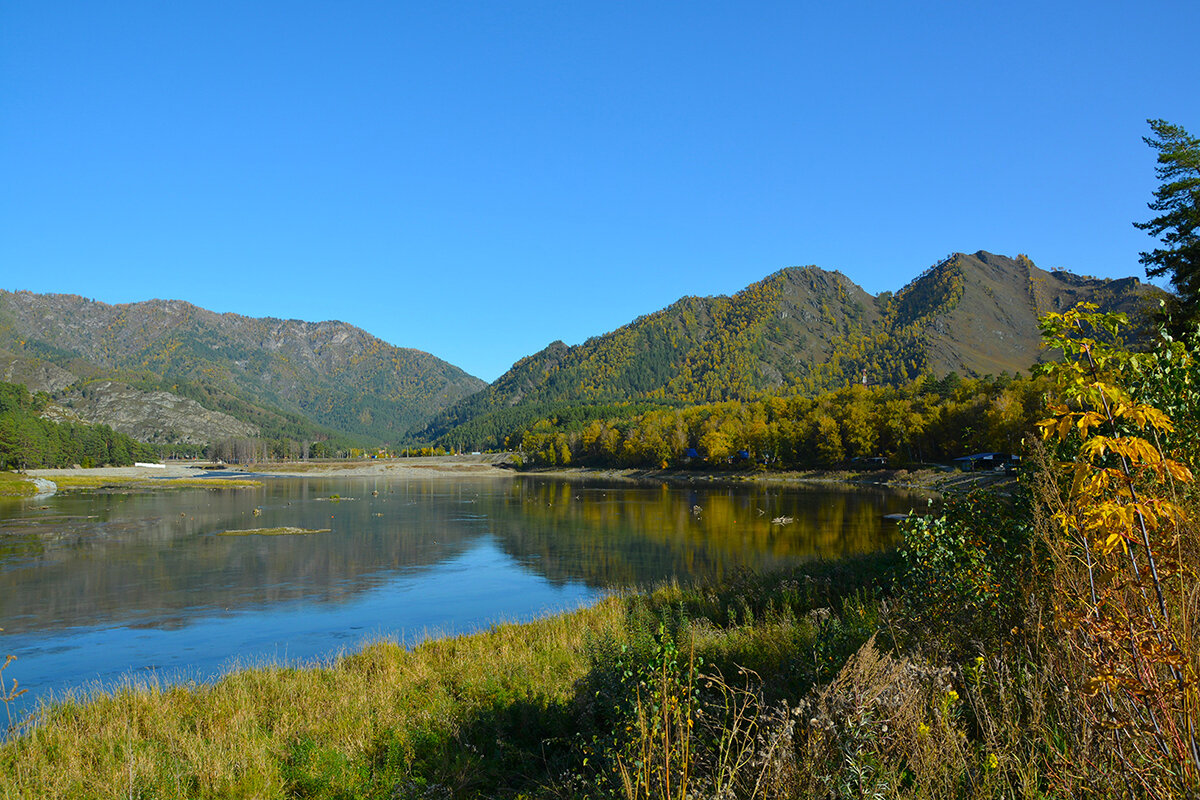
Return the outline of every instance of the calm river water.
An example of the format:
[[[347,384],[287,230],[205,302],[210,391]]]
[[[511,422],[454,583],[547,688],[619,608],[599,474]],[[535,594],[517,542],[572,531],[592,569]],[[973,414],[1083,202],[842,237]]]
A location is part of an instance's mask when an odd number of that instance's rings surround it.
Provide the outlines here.
[[[434,635],[467,632],[501,621],[521,620],[587,604],[613,588],[641,585],[673,577],[721,576],[742,568],[765,569],[811,559],[872,551],[892,544],[897,531],[881,515],[925,506],[921,496],[880,490],[603,484],[518,477],[481,479],[273,479],[255,490],[204,489],[135,493],[65,493],[42,499],[0,502],[0,653],[18,656],[3,675],[30,690],[22,703],[130,679],[207,680],[237,665],[325,660],[340,650],[385,636],[409,643]],[[326,534],[225,536],[224,531],[277,526],[330,529]],[[793,517],[790,524],[772,524],[778,517]]]

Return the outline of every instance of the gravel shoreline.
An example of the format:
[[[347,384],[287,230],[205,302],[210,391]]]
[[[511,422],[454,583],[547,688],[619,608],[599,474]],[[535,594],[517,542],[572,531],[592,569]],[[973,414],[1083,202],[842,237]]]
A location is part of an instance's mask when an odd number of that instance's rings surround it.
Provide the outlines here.
[[[26,471],[29,476],[51,480],[63,476],[91,476],[105,478],[137,480],[148,479],[194,479],[212,476],[229,477],[361,477],[414,477],[509,476],[514,474],[511,469],[499,466],[505,459],[499,456],[446,456],[425,458],[403,458],[383,460],[270,462],[242,465],[215,465],[208,462],[166,462],[163,467],[140,466],[49,469],[33,469]]]

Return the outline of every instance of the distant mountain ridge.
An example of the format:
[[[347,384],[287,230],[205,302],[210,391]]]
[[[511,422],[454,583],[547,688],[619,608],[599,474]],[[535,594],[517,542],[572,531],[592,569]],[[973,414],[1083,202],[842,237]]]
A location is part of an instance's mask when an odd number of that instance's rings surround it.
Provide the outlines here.
[[[677,404],[705,403],[748,398],[771,391],[816,392],[857,382],[900,384],[923,374],[995,375],[1027,370],[1041,358],[1038,315],[1086,300],[1136,316],[1145,313],[1164,292],[1133,278],[1110,281],[1039,269],[1025,256],[1011,258],[980,251],[973,254],[956,253],[936,263],[900,290],[874,297],[840,273],[811,266],[785,268],[731,296],[684,298],[663,309],[572,348],[559,341],[522,360],[483,391],[452,404],[417,435],[420,439],[469,442],[477,447],[503,444],[486,436],[571,406],[643,402]]]
[[[75,296],[0,291],[0,369],[10,381],[26,382],[31,388],[66,393],[67,404],[87,414],[82,392],[87,386],[96,391],[108,381],[122,393],[128,388],[145,393],[165,392],[244,423],[241,429],[225,420],[212,433],[283,431],[312,435],[318,428],[376,442],[395,441],[402,432],[425,421],[446,406],[483,388],[484,382],[425,352],[393,346],[344,322],[308,322],[215,313],[176,299],[112,305]],[[201,441],[203,430],[183,435],[168,420],[152,430],[138,429],[153,441],[176,435],[182,440]],[[145,398],[130,397],[120,414],[132,413]],[[175,403],[159,396],[158,409]]]
[[[426,352],[395,347],[350,324],[222,315],[175,299],[111,305],[75,296],[0,291],[0,379],[55,394],[50,416],[101,423],[148,442],[201,444],[225,437],[261,437],[305,441],[344,434],[366,443],[418,440],[479,447],[503,445],[503,436],[546,416],[607,414],[616,407],[693,404],[752,398],[768,392],[815,393],[857,382],[901,384],[922,374],[986,375],[1027,370],[1040,357],[1037,316],[1086,300],[1139,317],[1166,294],[1135,279],[1103,280],[1038,268],[1025,256],[1012,258],[981,251],[944,258],[898,291],[874,297],[843,275],[812,266],[785,268],[730,296],[689,297],[573,347],[559,341],[521,360],[490,386]]]

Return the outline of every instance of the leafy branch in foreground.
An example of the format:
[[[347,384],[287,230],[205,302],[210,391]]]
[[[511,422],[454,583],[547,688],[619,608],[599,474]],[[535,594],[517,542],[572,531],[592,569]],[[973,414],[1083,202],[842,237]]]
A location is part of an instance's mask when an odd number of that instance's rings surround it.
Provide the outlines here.
[[[1188,519],[1179,497],[1194,480],[1190,469],[1164,452],[1175,427],[1163,411],[1130,395],[1124,379],[1139,362],[1119,341],[1125,315],[1096,313],[1095,306],[1082,305],[1063,314],[1049,314],[1041,321],[1046,346],[1061,350],[1065,359],[1046,368],[1056,381],[1061,400],[1050,407],[1053,416],[1039,423],[1044,438],[1056,443],[1061,460],[1055,465],[1059,488],[1051,517],[1063,544],[1061,574],[1075,573],[1078,582],[1063,587],[1055,614],[1064,639],[1086,670],[1080,701],[1095,728],[1112,737],[1113,751],[1128,784],[1152,795],[1200,787],[1200,751],[1196,742],[1197,692],[1195,649],[1191,619],[1193,575],[1183,556]]]

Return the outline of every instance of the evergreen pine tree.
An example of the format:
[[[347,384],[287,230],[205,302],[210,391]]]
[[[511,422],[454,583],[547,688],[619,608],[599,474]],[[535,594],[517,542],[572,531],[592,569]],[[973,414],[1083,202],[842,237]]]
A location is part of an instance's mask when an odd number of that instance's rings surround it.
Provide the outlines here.
[[[1183,127],[1159,120],[1148,120],[1154,135],[1143,139],[1149,146],[1158,151],[1156,174],[1162,183],[1155,193],[1155,199],[1148,208],[1161,214],[1148,222],[1134,224],[1138,228],[1160,239],[1164,247],[1141,253],[1140,261],[1146,268],[1148,277],[1168,276],[1178,296],[1179,302],[1174,314],[1177,324],[1182,326],[1200,322],[1200,140],[1190,136]]]

